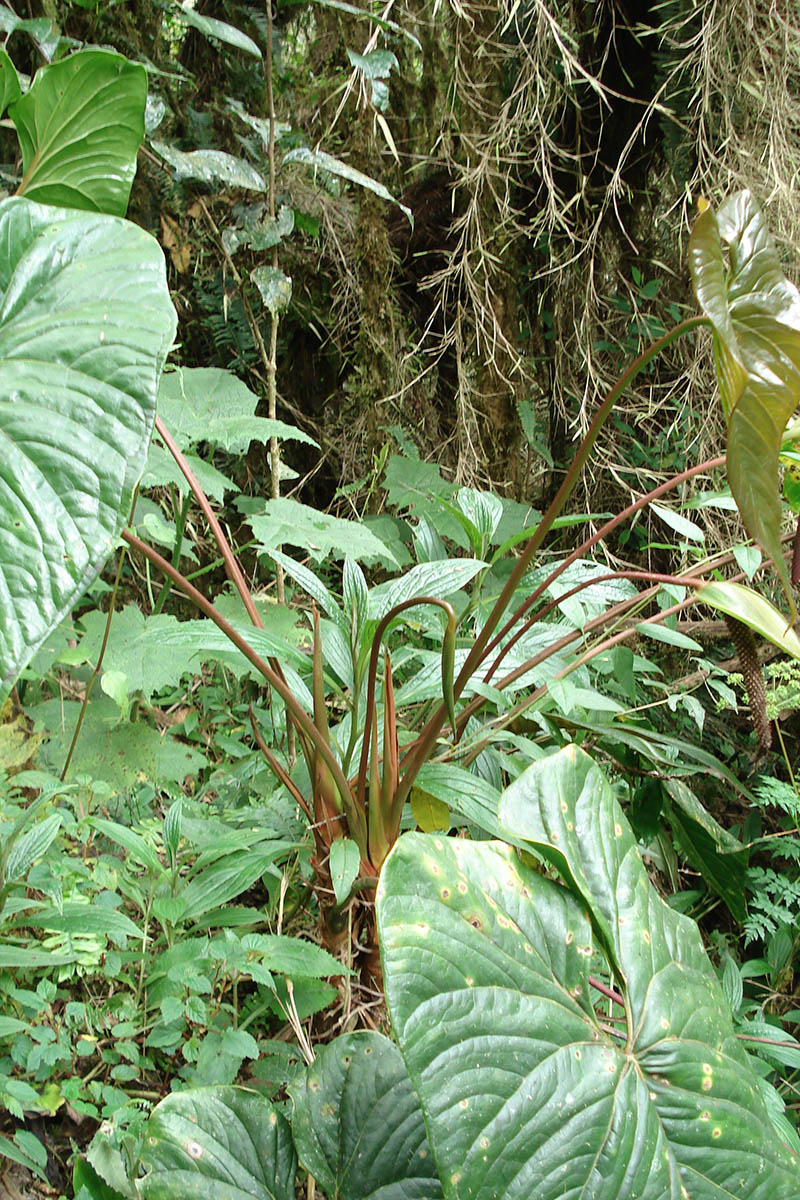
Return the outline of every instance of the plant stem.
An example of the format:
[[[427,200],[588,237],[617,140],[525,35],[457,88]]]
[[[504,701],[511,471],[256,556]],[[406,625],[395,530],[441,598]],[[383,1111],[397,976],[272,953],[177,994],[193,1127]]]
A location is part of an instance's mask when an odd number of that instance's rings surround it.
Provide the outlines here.
[[[119,553],[118,562],[102,641],[97,661],[86,688],[65,762],[60,776],[61,782],[65,781],[73,756],[93,688],[101,668],[107,646],[112,618],[115,610],[122,569],[125,557],[125,550],[121,549]]]
[[[185,527],[191,502],[191,493],[187,493],[176,516],[176,535],[172,555],[172,565],[178,568],[180,561],[182,544]],[[165,580],[153,609],[153,615],[160,613],[169,594],[170,588],[170,582]]]
[[[454,698],[458,698],[477,665],[482,659],[487,646],[520,582],[575,486],[597,438],[614,405],[638,373],[658,354],[679,337],[709,323],[705,316],[697,316],[684,321],[669,331],[639,355],[606,395],[595,415],[557,493],[512,571],[490,613],[484,626],[477,636],[454,685]],[[397,794],[405,801],[419,769],[426,760],[444,722],[445,706],[442,702],[425,726],[408,760]]]
[[[239,633],[185,577],[157,552],[128,530],[123,530],[121,537],[132,547],[137,550],[173,581],[178,587],[225,635],[259,672],[281,697],[292,715],[292,719],[309,738],[331,771],[341,796],[351,835],[357,839],[360,823],[350,788],[338,762],[308,715],[293,695],[286,682],[278,672],[271,668]]]

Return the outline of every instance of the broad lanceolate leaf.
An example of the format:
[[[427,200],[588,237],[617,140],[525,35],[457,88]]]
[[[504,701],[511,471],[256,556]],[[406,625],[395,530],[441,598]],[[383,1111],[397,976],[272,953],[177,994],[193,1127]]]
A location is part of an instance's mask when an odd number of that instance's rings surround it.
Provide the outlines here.
[[[747,530],[773,559],[788,597],[792,598],[780,544],[781,505],[778,484],[778,459],[783,431],[800,398],[800,292],[784,275],[763,215],[750,193],[745,191],[727,199],[717,214],[707,207],[696,220],[690,240],[690,265],[695,293],[702,309],[712,323],[718,383],[728,426],[727,471],[730,485]],[[727,272],[723,256],[723,243],[730,259]]]
[[[413,227],[413,217],[411,210],[397,200],[382,183],[323,151],[301,147],[290,151],[283,157],[283,166],[293,163],[308,165],[327,173],[343,178],[373,193],[381,198],[397,205],[404,213]]]
[[[163,257],[156,242],[136,226],[112,217],[55,209],[15,197],[0,204],[0,465],[0,701],[20,671],[101,569],[129,512],[135,486],[144,465],[154,417],[158,379],[176,327],[176,316],[168,295]]]
[[[10,107],[9,112],[18,132],[23,159],[23,179],[18,192],[43,203],[124,216],[135,172],[138,149],[143,138],[147,84],[146,69],[113,52],[92,49],[83,51],[38,70],[29,91]]]
[[[173,7],[174,14],[182,21],[196,29],[205,36],[219,40],[260,59],[262,55],[260,48],[252,39],[237,28],[225,22],[199,14],[192,9],[182,5]]]
[[[221,183],[230,187],[265,192],[268,186],[262,176],[244,159],[217,150],[201,150],[185,152],[160,141],[152,140],[152,148],[172,166],[177,180],[194,180],[208,184]]]
[[[793,1200],[800,1192],[800,1169],[771,1123],[695,925],[662,902],[649,882],[627,821],[600,772],[585,754],[571,747],[529,768],[503,795],[499,818],[515,839],[526,841],[558,868],[568,886],[561,887],[525,865],[511,847],[411,834],[400,839],[383,868],[377,902],[388,1006],[404,1057],[425,1113],[427,1128],[447,1200],[557,1200],[590,1196],[595,1200],[731,1200]],[[622,995],[624,1021],[613,1025],[594,1015],[588,974],[591,955],[607,957],[607,971]]]
[[[696,596],[698,600],[708,604],[717,610],[740,621],[796,659],[800,659],[800,639],[787,622],[787,618],[760,594],[743,585],[725,581],[714,581],[697,589]]]
[[[321,1048],[305,1076],[288,1088],[294,1104],[293,1134],[302,1164],[324,1190],[329,1200],[436,1200],[442,1193],[427,1140],[422,1112],[398,1048],[379,1033],[361,1032],[343,1036]]]
[[[288,1122],[263,1097],[242,1088],[218,1086],[171,1094],[156,1107],[148,1122],[141,1158],[146,1175],[138,1183],[144,1200],[250,1200],[293,1200],[297,1162]]]

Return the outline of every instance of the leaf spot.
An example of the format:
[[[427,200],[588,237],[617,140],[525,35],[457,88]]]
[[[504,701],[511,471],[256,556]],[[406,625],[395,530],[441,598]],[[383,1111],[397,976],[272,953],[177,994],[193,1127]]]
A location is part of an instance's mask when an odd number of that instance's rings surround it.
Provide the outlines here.
[[[453,1186],[457,1185],[460,1181],[461,1177],[461,1172],[457,1172],[452,1175],[450,1181]]]
[[[466,882],[462,880],[460,880],[457,885],[457,888],[460,894],[466,894],[467,890],[468,890]]]
[[[651,939],[650,934],[648,930],[642,930],[642,936],[645,943],[649,945],[651,943]]]
[[[474,986],[474,981],[473,977],[465,976],[465,982],[466,986],[470,987]]]
[[[189,1141],[186,1145],[187,1152],[190,1158],[197,1160],[202,1158],[204,1152],[202,1147],[197,1141]]]
[[[468,1107],[468,1099],[463,1099],[459,1101],[459,1106],[462,1110],[466,1110]]]
[[[710,1091],[713,1085],[713,1079],[709,1076],[705,1076],[702,1081],[701,1085],[702,1091]]]
[[[699,1119],[702,1121],[706,1121],[710,1120],[710,1112],[707,1110],[705,1110],[700,1113]]]
[[[570,821],[568,822],[567,823],[567,828],[569,832],[573,832],[574,830],[574,823]]]
[[[418,923],[412,926],[415,931],[420,937],[427,937],[429,930],[429,925],[422,923]]]
[[[662,1018],[660,1022],[660,1026],[665,1031],[669,1029],[669,1022],[667,1018]]]
[[[443,887],[440,892],[441,898],[445,901],[449,900],[451,893],[450,889],[447,887]]]
[[[565,941],[566,945],[571,945],[574,939],[574,931],[568,930],[565,937]]]
[[[497,923],[503,928],[510,928],[511,924],[510,920],[502,914],[498,914],[497,919]]]
[[[712,1130],[712,1137],[717,1140],[721,1135],[722,1131],[720,1127],[714,1127]]]
[[[551,842],[556,843],[559,841],[559,835],[557,831],[552,831],[550,834],[550,838]]]
[[[533,948],[530,943],[526,942],[523,948],[525,952],[529,954],[533,953]]]
[[[561,811],[565,814],[568,810],[568,806],[567,804],[563,799],[560,804]]]
[[[277,1116],[275,1112],[271,1112],[268,1119],[270,1126],[274,1127],[277,1123]]]
[[[621,837],[623,831],[621,825],[615,822],[614,831],[616,837]]]
[[[490,1143],[488,1138],[484,1136],[480,1140],[480,1147],[483,1149],[487,1149]]]

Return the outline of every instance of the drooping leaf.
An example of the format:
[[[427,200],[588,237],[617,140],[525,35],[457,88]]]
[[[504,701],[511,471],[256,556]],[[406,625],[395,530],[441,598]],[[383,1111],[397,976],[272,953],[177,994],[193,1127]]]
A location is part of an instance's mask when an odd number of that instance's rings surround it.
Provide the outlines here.
[[[15,197],[0,204],[0,360],[2,367],[0,422],[4,445],[0,468],[0,701],[18,674],[102,567],[130,510],[134,488],[144,465],[154,417],[158,378],[177,323],[167,290],[163,256],[155,241],[137,227],[109,216],[58,210]]]
[[[171,1094],[155,1108],[148,1122],[141,1158],[145,1173],[138,1186],[145,1200],[242,1200],[293,1200],[297,1163],[289,1126],[285,1118],[263,1097],[242,1088],[218,1086]]]
[[[560,886],[524,864],[509,846],[411,834],[400,839],[383,868],[376,901],[388,1007],[408,1070],[426,1114],[428,1130],[447,1200],[556,1200],[573,1194],[608,1200],[635,1195],[641,1200],[723,1200],[743,1194],[750,1200],[792,1200],[798,1193],[800,1167],[773,1127],[695,924],[667,907],[651,886],[626,819],[599,770],[583,752],[571,747],[530,767],[503,795],[499,814],[503,826],[555,866],[567,886]],[[612,1027],[594,1014],[587,967],[592,954],[604,955],[623,1004],[626,1021]]]
[[[728,427],[727,475],[748,534],[771,556],[793,609],[791,591],[780,544],[781,505],[778,484],[778,461],[785,425],[800,400],[800,292],[785,276],[762,211],[748,191],[731,196],[716,214],[709,206],[698,216],[691,234],[689,250],[693,286],[700,306],[712,324],[718,384]],[[730,269],[726,269],[723,246],[727,248]]]
[[[697,589],[696,594],[698,600],[741,622],[794,658],[800,660],[800,639],[791,627],[786,617],[764,597],[747,586],[726,581],[713,581]]]
[[[302,164],[345,179],[373,193],[383,199],[397,205],[404,213],[413,227],[413,217],[411,210],[397,200],[382,183],[325,152],[320,150],[313,150],[306,147],[300,147],[288,152],[283,159],[283,165]]]
[[[329,1200],[436,1200],[442,1193],[426,1135],[422,1112],[398,1048],[380,1033],[360,1032],[346,1035],[319,1049],[314,1063],[288,1089],[294,1103],[293,1133],[301,1162],[325,1192]]]
[[[152,149],[168,162],[175,172],[177,181],[190,180],[208,184],[221,184],[227,187],[264,192],[268,189],[262,175],[243,159],[218,150],[199,150],[186,152],[154,139],[151,143]]]
[[[50,62],[59,45],[61,38],[60,32],[51,17],[20,18],[6,4],[0,4],[0,30],[8,34],[19,31],[28,34],[35,43],[46,62]]]
[[[658,504],[651,502],[650,507],[652,511],[672,529],[681,536],[691,541],[703,543],[705,539],[705,532],[698,526],[679,512]]]
[[[257,44],[248,36],[234,26],[220,20],[203,15],[184,5],[174,5],[172,11],[179,20],[197,30],[205,36],[223,42],[256,58],[261,59],[263,54]]]
[[[145,68],[109,50],[86,49],[39,69],[28,92],[10,106],[9,113],[17,129],[23,160],[23,179],[17,193],[42,203],[125,216],[136,167],[136,157],[143,137],[147,82]]]

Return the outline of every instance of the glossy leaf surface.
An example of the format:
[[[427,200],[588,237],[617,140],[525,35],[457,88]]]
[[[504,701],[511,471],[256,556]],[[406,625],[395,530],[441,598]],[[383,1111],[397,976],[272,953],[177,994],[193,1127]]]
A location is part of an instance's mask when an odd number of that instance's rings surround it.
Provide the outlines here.
[[[762,212],[749,192],[745,191],[728,198],[717,214],[709,207],[698,216],[692,231],[689,250],[692,279],[699,305],[712,324],[718,384],[728,427],[727,471],[731,489],[748,532],[774,561],[788,597],[792,595],[780,545],[781,504],[778,483],[778,458],[785,425],[800,400],[800,292],[785,276]]]
[[[146,69],[113,52],[93,49],[81,51],[37,71],[29,91],[8,109],[18,133],[23,159],[23,180],[17,192],[39,202],[121,216],[125,214],[136,169],[137,153],[143,137],[147,84]]]
[[[399,1043],[422,1105],[446,1197],[460,1200],[553,1200],[564,1197],[719,1200],[746,1194],[750,1200],[793,1200],[800,1192],[800,1170],[771,1125],[760,1090],[732,1028],[731,1018],[694,924],[665,905],[648,880],[629,826],[601,772],[583,752],[571,746],[527,770],[502,796],[499,816],[504,828],[554,865],[567,885],[562,887],[526,866],[510,846],[410,834],[400,839],[383,869],[377,900],[388,1006]],[[592,954],[602,955],[624,1002],[625,1021],[612,1026],[594,1013],[587,971]]]
[[[171,1094],[155,1108],[149,1120],[141,1156],[145,1177],[138,1182],[144,1200],[255,1200],[293,1200],[296,1169],[296,1158],[288,1123],[263,1097],[242,1088],[218,1086]]]
[[[0,698],[9,689],[17,675],[102,567],[130,510],[134,488],[144,465],[154,417],[158,378],[175,329],[176,318],[167,291],[163,256],[155,241],[134,225],[108,216],[60,210],[15,197],[0,205],[0,432],[4,444],[0,462]]]
[[[746,586],[726,581],[714,581],[697,589],[696,595],[698,600],[709,605],[718,611],[740,621],[796,659],[800,659],[800,639],[790,626],[787,617],[772,605],[767,599]]]
[[[425,1131],[422,1112],[398,1048],[379,1033],[361,1032],[344,1036],[321,1048],[305,1076],[289,1088],[295,1107],[292,1129],[300,1160],[325,1192],[329,1200],[434,1200],[442,1194]]]

